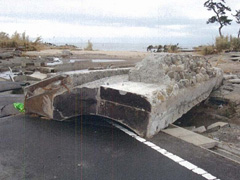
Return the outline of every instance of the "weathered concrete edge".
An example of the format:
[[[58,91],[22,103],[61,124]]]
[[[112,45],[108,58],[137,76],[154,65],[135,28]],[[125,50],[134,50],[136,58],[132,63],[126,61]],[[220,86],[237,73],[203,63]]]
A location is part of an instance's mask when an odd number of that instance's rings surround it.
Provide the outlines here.
[[[169,133],[169,128],[162,130],[161,131],[167,134],[182,140],[195,145],[198,146],[208,149],[210,149],[214,147],[219,145],[219,143],[218,142],[214,140],[204,136],[188,130],[178,126],[172,124],[170,128],[178,129],[183,132],[186,132],[186,135],[176,135],[170,132]],[[200,138],[206,142],[202,142],[200,143],[198,142]],[[190,138],[185,138],[188,136]],[[192,141],[196,141],[195,143]]]

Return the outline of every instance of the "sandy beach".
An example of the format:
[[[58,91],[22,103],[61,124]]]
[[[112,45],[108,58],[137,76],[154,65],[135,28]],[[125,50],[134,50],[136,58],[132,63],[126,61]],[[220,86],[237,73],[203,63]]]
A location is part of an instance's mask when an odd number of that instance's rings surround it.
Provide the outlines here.
[[[75,50],[71,50],[71,52],[73,55],[75,57],[83,59],[115,59],[134,60],[141,60],[151,53],[149,52],[128,51],[91,51]],[[53,49],[47,49],[49,50],[35,51],[29,51],[24,54],[27,56],[61,56],[63,50]]]

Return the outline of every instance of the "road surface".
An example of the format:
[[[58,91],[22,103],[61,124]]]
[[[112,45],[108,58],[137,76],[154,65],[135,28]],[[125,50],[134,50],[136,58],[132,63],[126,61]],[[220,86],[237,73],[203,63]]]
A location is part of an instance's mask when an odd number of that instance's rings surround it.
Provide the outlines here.
[[[17,179],[49,180],[53,179],[70,180],[78,179],[89,180],[158,180],[201,180],[207,179],[182,166],[152,148],[130,136],[117,128],[97,117],[80,117],[74,118],[69,122],[60,122],[20,115],[0,119],[0,179],[19,180]],[[165,134],[161,133],[149,140],[149,141],[184,159],[205,170],[214,176],[220,179],[233,180],[238,180],[240,176],[240,165],[200,148]]]

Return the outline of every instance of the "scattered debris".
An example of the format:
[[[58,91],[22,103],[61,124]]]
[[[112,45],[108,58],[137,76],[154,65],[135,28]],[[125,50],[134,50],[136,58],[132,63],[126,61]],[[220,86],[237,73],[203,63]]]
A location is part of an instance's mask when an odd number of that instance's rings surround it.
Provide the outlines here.
[[[23,89],[21,88],[27,85],[29,85],[29,83],[21,82],[14,82],[4,81],[0,81],[0,92],[8,91],[12,90]]]
[[[234,79],[238,79],[238,76],[237,75],[229,74],[231,75],[226,74],[223,76],[224,80]]]
[[[223,142],[222,142],[218,144],[218,148],[219,147],[228,151],[239,156],[240,156],[240,148],[237,147],[232,144],[227,143]]]
[[[228,82],[235,84],[240,84],[240,79],[229,79]]]
[[[3,52],[5,53],[0,53],[0,59],[6,60],[5,59],[13,58],[14,54],[13,52]]]
[[[210,149],[214,147],[218,144],[218,142],[212,139],[208,138],[204,136],[193,132],[177,126],[171,125],[171,127],[166,129],[162,130],[163,132],[175,137],[176,137],[184,141],[188,142],[197,146],[200,146],[205,148]]]
[[[210,130],[217,127],[218,128],[224,127],[230,125],[228,123],[222,122],[217,122],[213,124],[212,124],[206,128],[208,129],[206,130]]]
[[[194,132],[201,133],[206,132],[206,130],[205,126],[201,126],[192,130]]]
[[[65,58],[70,56],[73,55],[69,50],[63,50],[62,53],[62,57],[64,57]]]
[[[19,112],[24,113],[25,112],[24,105],[23,103],[13,103],[14,108],[18,110]]]

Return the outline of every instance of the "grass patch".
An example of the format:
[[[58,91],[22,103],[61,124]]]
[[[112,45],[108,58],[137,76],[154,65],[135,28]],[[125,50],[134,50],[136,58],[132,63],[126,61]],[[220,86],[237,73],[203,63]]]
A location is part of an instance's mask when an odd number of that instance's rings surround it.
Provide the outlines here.
[[[11,36],[4,32],[0,32],[0,47],[3,48],[18,48],[22,50],[29,51],[34,51],[43,49],[45,45],[43,44],[41,40],[42,40],[41,37],[37,37],[35,40],[31,41],[29,37],[25,32],[21,33],[18,33],[17,31]]]
[[[217,50],[217,52],[221,52],[230,50],[231,45],[229,39],[229,37],[227,36],[224,37],[224,36],[220,37],[216,37],[215,41],[215,45]]]
[[[199,46],[194,49],[200,54],[203,55],[209,55],[224,52],[230,52],[235,51],[239,52],[240,50],[240,39],[232,36],[223,36],[221,37],[216,37],[214,45],[209,45]]]
[[[196,48],[196,50],[199,54],[204,55],[209,55],[217,53],[216,52],[215,46],[213,45],[207,45],[205,46],[200,46]]]
[[[235,37],[230,36],[230,47],[231,51],[240,51],[240,39]]]

